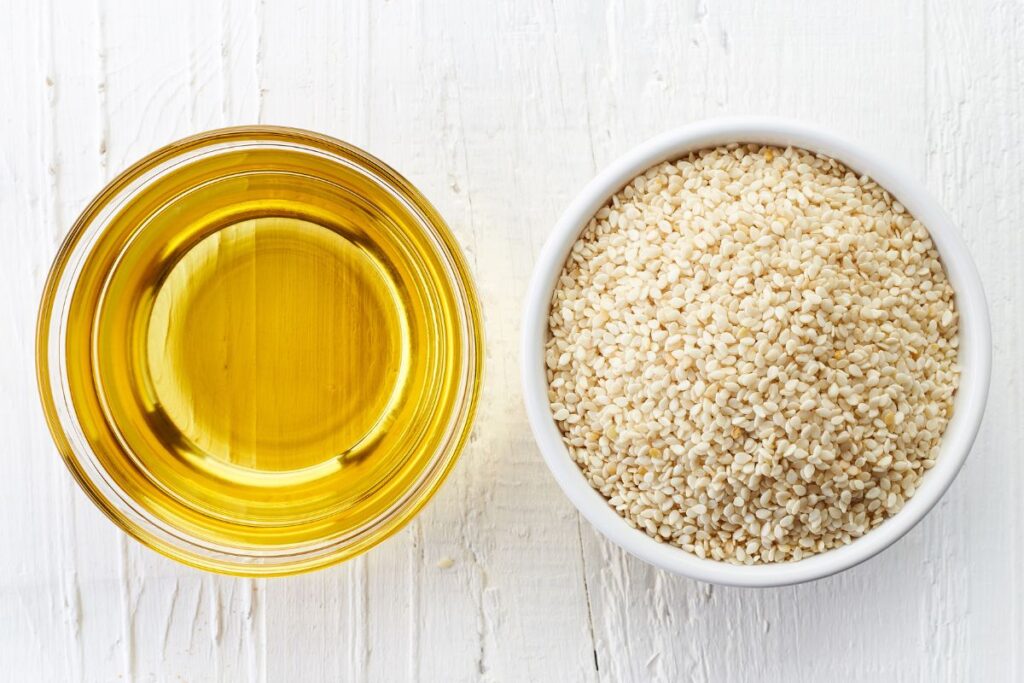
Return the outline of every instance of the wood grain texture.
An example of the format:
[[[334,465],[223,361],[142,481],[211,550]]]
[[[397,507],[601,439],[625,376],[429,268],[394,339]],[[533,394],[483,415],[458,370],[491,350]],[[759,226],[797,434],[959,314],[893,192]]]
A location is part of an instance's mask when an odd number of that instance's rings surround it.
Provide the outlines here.
[[[1024,203],[1024,4],[1007,0],[837,3],[782,2],[610,2],[423,0],[234,0],[155,2],[44,0],[40,3],[6,2],[0,33],[0,343],[0,433],[6,437],[0,511],[0,680],[77,681],[529,681],[819,681],[1016,681],[1024,678],[1024,485],[1021,316]],[[983,274],[993,318],[995,379],[983,431],[963,473],[936,510],[904,540],[878,558],[840,576],[799,587],[763,591],[711,587],[659,572],[623,554],[582,521],[548,475],[528,432],[518,381],[519,309],[533,261],[561,209],[597,170],[646,137],[688,121],[728,114],[771,114],[817,122],[881,151],[925,182],[958,223]],[[485,388],[474,436],[450,481],[410,527],[360,559],[311,575],[267,582],[203,575],[155,555],[118,532],[73,485],[49,439],[35,394],[33,351],[34,312],[49,263],[77,212],[110,176],[162,143],[214,126],[258,122],[308,127],[357,143],[399,169],[437,205],[468,254],[483,301],[487,342]]]

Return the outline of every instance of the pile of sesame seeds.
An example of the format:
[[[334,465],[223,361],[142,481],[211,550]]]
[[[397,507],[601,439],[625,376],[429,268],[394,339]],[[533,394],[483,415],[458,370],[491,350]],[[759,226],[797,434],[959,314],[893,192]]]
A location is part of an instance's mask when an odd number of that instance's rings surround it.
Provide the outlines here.
[[[901,509],[937,457],[959,379],[957,317],[952,290],[926,229],[880,186],[828,157],[793,148],[729,144],[651,168],[620,191],[591,220],[572,249],[552,297],[546,358],[550,406],[569,451],[591,484],[631,526],[701,557],[740,564],[794,561],[853,541]]]

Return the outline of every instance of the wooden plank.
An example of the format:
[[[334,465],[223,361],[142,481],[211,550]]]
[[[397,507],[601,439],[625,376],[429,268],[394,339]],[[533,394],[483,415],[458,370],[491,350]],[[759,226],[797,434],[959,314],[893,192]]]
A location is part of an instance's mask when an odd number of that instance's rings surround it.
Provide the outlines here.
[[[920,627],[929,644],[927,675],[933,680],[1020,680],[1024,674],[1020,643],[1024,642],[1024,606],[1019,598],[1024,587],[1024,500],[1017,491],[1024,471],[1019,454],[1020,415],[1024,410],[1020,301],[1024,286],[1019,260],[1024,251],[1024,237],[1019,227],[1024,219],[1024,209],[1018,189],[1024,186],[1020,147],[1024,134],[1024,46],[1024,13],[1019,3],[985,2],[966,7],[954,2],[926,4],[928,134],[927,143],[927,178],[929,186],[959,226],[980,271],[990,307],[994,338],[993,377],[986,417],[971,456],[959,478],[926,525],[928,544],[944,550],[931,556],[926,575],[932,587]]]

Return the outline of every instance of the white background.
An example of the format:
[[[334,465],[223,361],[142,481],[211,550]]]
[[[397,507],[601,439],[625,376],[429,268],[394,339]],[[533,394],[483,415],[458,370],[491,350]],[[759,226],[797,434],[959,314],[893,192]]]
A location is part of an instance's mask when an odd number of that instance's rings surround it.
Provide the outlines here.
[[[0,0],[0,657],[0,680],[37,681],[357,681],[609,681],[1022,680],[1024,673],[1024,496],[1021,296],[1024,292],[1024,5],[999,0],[919,2],[563,2],[559,0],[194,1],[128,2]],[[995,345],[993,388],[983,429],[967,466],[937,509],[903,541],[866,565],[814,584],[775,590],[721,589],[655,571],[609,545],[579,518],[546,471],[529,434],[519,392],[517,348],[520,303],[535,256],[562,208],[595,171],[638,142],[675,125],[726,114],[783,115],[819,124],[879,150],[925,183],[958,223],[981,270],[991,305]],[[119,533],[78,491],[53,448],[39,408],[32,371],[35,308],[50,260],[77,213],[113,174],[159,145],[204,129],[253,121],[302,126],[353,142],[390,163],[425,192],[448,220],[474,268],[486,317],[486,383],[474,438],[447,484],[415,522],[372,552],[345,565],[294,579],[255,581],[205,575],[159,557]]]

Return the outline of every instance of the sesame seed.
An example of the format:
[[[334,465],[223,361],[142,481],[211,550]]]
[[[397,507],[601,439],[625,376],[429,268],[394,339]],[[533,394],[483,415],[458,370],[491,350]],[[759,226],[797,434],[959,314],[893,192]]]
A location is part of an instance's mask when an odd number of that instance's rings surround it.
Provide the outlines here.
[[[881,187],[832,159],[795,148],[730,144],[657,165],[614,196],[589,222],[571,251],[552,297],[545,362],[552,413],[570,453],[591,484],[633,528],[701,557],[738,564],[795,561],[849,543],[897,512],[914,493],[937,455],[959,381],[957,313],[952,289],[925,228]]]

